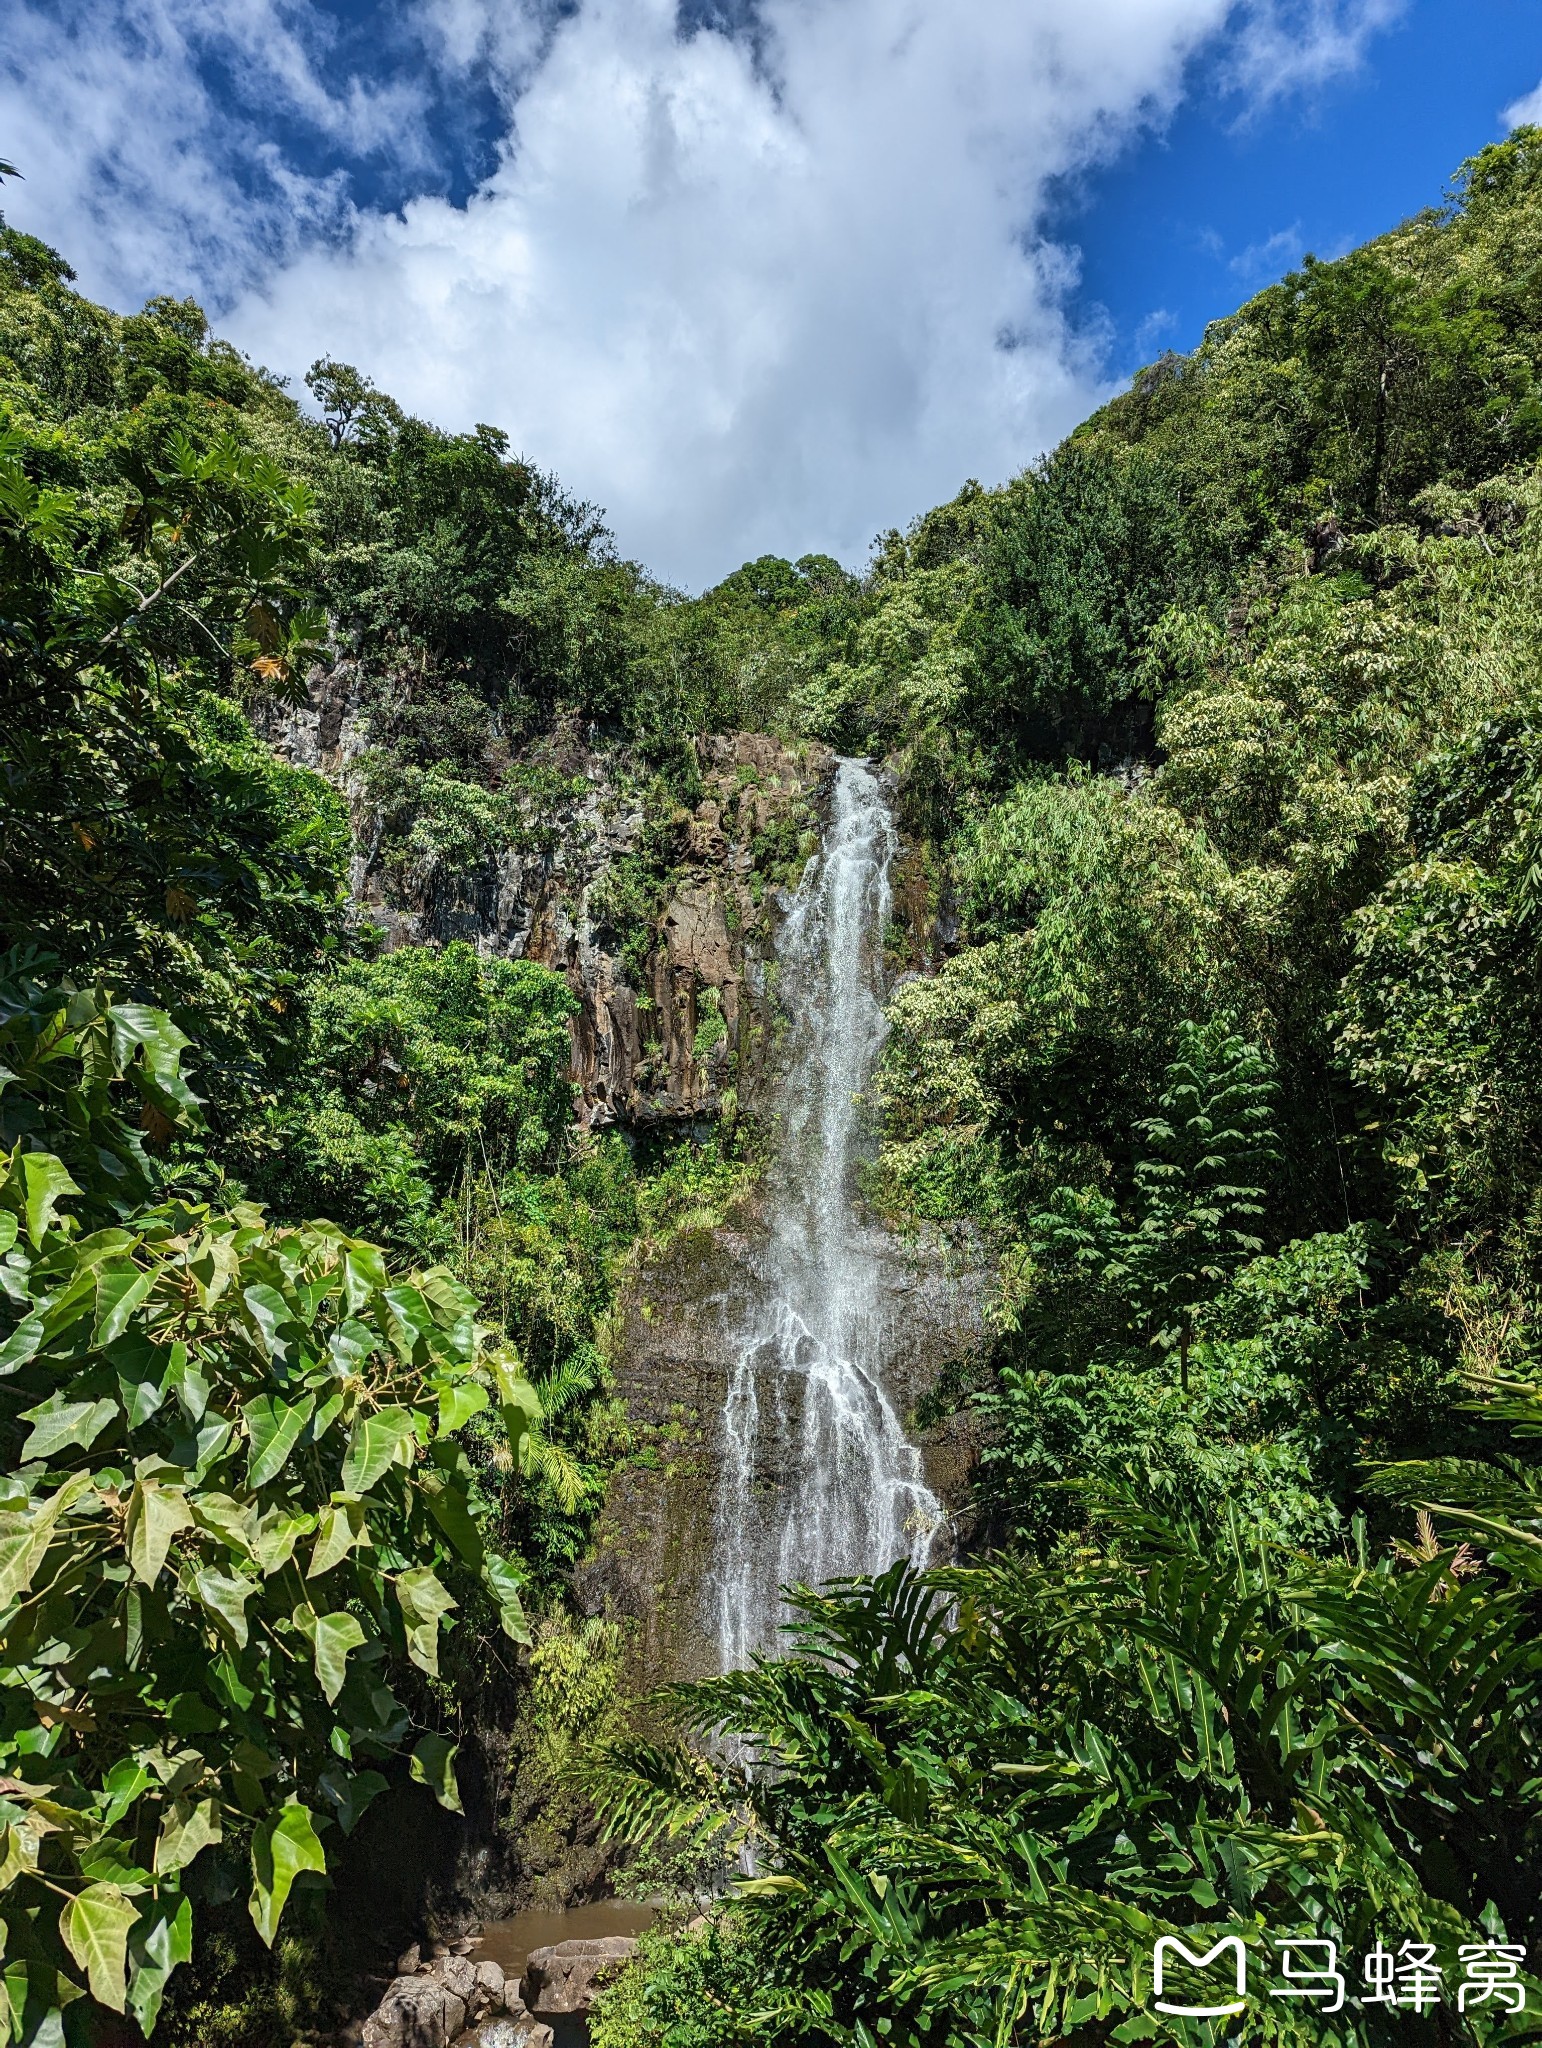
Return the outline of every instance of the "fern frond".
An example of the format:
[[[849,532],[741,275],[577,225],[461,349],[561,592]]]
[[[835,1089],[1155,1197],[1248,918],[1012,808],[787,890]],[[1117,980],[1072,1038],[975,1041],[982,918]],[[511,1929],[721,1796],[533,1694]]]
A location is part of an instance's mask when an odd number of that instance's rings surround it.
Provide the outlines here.
[[[573,1514],[581,1504],[587,1490],[587,1481],[582,1463],[567,1447],[538,1430],[531,1430],[524,1442],[524,1462],[526,1473],[548,1487],[564,1513]]]
[[[681,1743],[666,1746],[626,1739],[607,1746],[590,1766],[585,1785],[592,1803],[612,1838],[634,1843],[689,1833],[721,1842],[726,1861],[738,1854],[749,1834],[742,1777]]]

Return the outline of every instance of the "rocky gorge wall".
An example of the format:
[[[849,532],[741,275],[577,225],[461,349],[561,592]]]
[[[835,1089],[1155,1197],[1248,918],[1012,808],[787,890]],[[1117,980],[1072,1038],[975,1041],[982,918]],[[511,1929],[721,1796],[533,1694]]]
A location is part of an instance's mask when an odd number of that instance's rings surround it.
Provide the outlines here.
[[[711,1607],[712,1573],[723,1488],[727,1392],[744,1334],[771,1282],[766,1224],[753,1199],[717,1230],[686,1231],[639,1271],[624,1300],[624,1320],[615,1360],[617,1382],[638,1442],[638,1452],[612,1476],[589,1556],[576,1573],[576,1596],[585,1611],[627,1624],[633,1690],[712,1674],[719,1667]],[[947,1561],[967,1531],[969,1479],[978,1445],[969,1419],[952,1416],[929,1429],[915,1427],[914,1409],[948,1369],[965,1361],[981,1342],[989,1273],[976,1245],[964,1238],[902,1238],[870,1220],[861,1230],[862,1248],[874,1267],[886,1388],[920,1448],[927,1483],[950,1513],[932,1536],[932,1561]],[[759,1447],[752,1483],[758,1494],[792,1496],[793,1475],[778,1465],[788,1452],[769,1434]]]
[[[564,974],[581,1005],[570,1027],[579,1126],[698,1129],[724,1113],[775,1114],[780,1037],[775,942],[778,922],[826,822],[836,763],[830,749],[748,732],[698,740],[699,794],[661,820],[625,756],[566,733],[547,746],[541,811],[511,809],[515,829],[470,862],[391,857],[383,816],[389,796],[370,781],[360,676],[347,662],[313,680],[309,703],[272,721],[268,736],[286,758],[324,773],[348,795],[355,826],[354,901],[392,944],[467,941],[484,954],[535,960]],[[621,1295],[612,1364],[637,1448],[613,1475],[590,1555],[577,1571],[575,1592],[585,1611],[625,1623],[635,1688],[716,1669],[706,1613],[724,1453],[725,1394],[755,1297],[766,1286],[767,1230],[759,1199],[751,1195],[718,1230],[687,1230],[632,1274]],[[868,1219],[861,1235],[876,1274],[886,1388],[903,1417],[980,1340],[989,1277],[979,1250],[964,1239],[902,1238]],[[893,865],[892,929],[882,936],[893,973],[925,971],[953,944],[946,892],[928,875],[923,849],[902,845]],[[934,1557],[952,1553],[974,1453],[971,1431],[956,1419],[919,1436],[927,1483],[950,1513],[933,1540]],[[763,1461],[753,1485],[785,1492],[787,1476]],[[617,888],[628,872],[645,887]]]
[[[349,886],[357,909],[385,932],[386,944],[468,942],[485,955],[532,960],[562,973],[581,1003],[571,1025],[578,1122],[586,1130],[617,1122],[637,1128],[716,1116],[726,1106],[750,1107],[766,1076],[776,1020],[769,978],[777,892],[797,877],[818,839],[820,806],[835,764],[830,749],[813,743],[789,745],[761,732],[706,736],[697,742],[700,794],[693,806],[676,801],[668,818],[650,817],[643,785],[622,753],[586,745],[577,734],[557,735],[545,753],[547,791],[524,807],[510,806],[511,832],[467,864],[426,856],[388,859],[379,790],[371,787],[360,674],[347,662],[314,676],[306,705],[270,714],[264,732],[283,758],[325,774],[350,799],[356,846]],[[630,868],[655,890],[652,915],[615,902],[614,879]]]

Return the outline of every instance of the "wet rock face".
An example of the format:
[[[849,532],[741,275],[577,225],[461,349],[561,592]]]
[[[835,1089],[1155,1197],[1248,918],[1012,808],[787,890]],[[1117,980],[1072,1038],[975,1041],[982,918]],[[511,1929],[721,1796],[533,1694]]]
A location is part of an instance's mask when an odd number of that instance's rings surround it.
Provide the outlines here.
[[[399,1975],[361,2029],[362,2048],[454,2048],[464,2048],[466,2025],[488,2024],[470,2037],[481,2048],[488,2048],[498,2016],[507,2013],[511,2029],[528,2020],[516,1987],[491,1960],[476,1962],[451,1952],[435,1957],[431,1963],[419,1964],[416,1945],[399,1960],[412,1966]],[[515,2035],[509,2046],[529,2038]]]
[[[669,891],[656,925],[637,930],[610,907],[610,882],[641,850],[649,821],[618,756],[573,743],[562,758],[566,793],[553,797],[525,833],[471,868],[389,866],[382,854],[382,819],[359,768],[369,737],[359,667],[346,661],[313,676],[307,705],[270,712],[264,734],[285,758],[328,776],[351,800],[356,846],[349,889],[361,912],[386,932],[388,944],[468,942],[487,957],[528,958],[563,973],[582,1005],[572,1024],[572,1063],[581,1126],[686,1122],[718,1113],[730,1085],[747,1105],[763,1081],[774,1020],[766,975],[780,890],[795,880],[833,771],[831,750],[815,744],[793,747],[764,734],[709,735],[696,743],[703,791],[696,805],[670,819]]]
[[[615,1364],[616,1380],[638,1438],[638,1455],[612,1475],[590,1554],[577,1570],[574,1590],[587,1611],[633,1622],[631,1681],[643,1692],[658,1684],[713,1674],[718,1669],[713,1568],[724,1481],[727,1394],[735,1362],[766,1289],[766,1231],[757,1217],[744,1214],[727,1229],[684,1233],[630,1284]],[[948,1366],[966,1361],[983,1341],[983,1310],[989,1289],[988,1263],[969,1239],[905,1241],[871,1222],[862,1229],[863,1248],[876,1267],[885,1388],[904,1418]],[[969,1418],[954,1416],[933,1429],[909,1431],[921,1449],[927,1482],[953,1518],[933,1539],[932,1561],[944,1562],[961,1538],[978,1445]],[[777,1469],[775,1447],[767,1440],[753,1475],[757,1493],[792,1492],[795,1473]]]
[[[528,1958],[520,1989],[524,2003],[536,2018],[588,2013],[595,1993],[636,1950],[636,1939],[625,1935],[563,1942],[534,1950]]]
[[[540,905],[527,954],[564,972],[583,1006],[574,1021],[572,1074],[580,1095],[579,1121],[590,1129],[616,1120],[639,1126],[715,1116],[730,1085],[747,1106],[764,1083],[775,1018],[767,976],[780,884],[797,878],[799,832],[813,832],[834,759],[824,747],[789,748],[763,734],[708,736],[699,743],[704,793],[689,818],[678,823],[684,840],[661,917],[646,935],[619,929],[605,917],[605,878],[634,851],[644,827],[640,811],[605,819],[607,764],[594,762],[595,786],[577,815],[567,851],[555,855],[552,875],[535,892]],[[645,951],[646,964],[635,986],[623,953],[630,937],[633,957]],[[782,855],[782,872],[764,856],[774,841]]]
[[[459,2037],[453,2048],[554,2048],[554,2033],[550,2027],[527,2016],[519,2018],[504,2016],[485,2022],[480,2027]]]

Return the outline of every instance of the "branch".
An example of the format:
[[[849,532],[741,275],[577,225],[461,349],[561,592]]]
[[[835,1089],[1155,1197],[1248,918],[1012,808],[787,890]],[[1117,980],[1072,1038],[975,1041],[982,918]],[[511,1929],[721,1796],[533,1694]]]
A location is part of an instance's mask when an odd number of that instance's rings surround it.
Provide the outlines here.
[[[136,618],[140,616],[184,575],[200,558],[200,551],[196,550],[169,576],[164,578],[153,592],[142,598],[136,610],[130,617]],[[119,622],[98,644],[98,651],[104,650],[116,640],[128,620]]]

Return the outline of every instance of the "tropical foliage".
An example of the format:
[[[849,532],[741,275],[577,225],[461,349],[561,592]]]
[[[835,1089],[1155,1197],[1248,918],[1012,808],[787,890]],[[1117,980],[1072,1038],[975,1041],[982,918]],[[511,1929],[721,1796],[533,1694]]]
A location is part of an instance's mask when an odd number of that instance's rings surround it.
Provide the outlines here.
[[[214,1960],[241,1945],[222,1903],[246,1891],[256,1934],[271,1945],[292,1886],[319,1886],[366,1803],[414,1779],[457,1806],[453,1753],[475,1696],[504,1719],[519,1710],[522,1585],[548,1602],[581,1545],[624,1435],[608,1404],[605,1335],[618,1270],[671,1194],[650,1198],[626,1147],[573,1145],[566,981],[528,962],[483,962],[466,946],[386,952],[346,897],[355,821],[339,791],[269,747],[315,667],[351,642],[367,662],[376,771],[418,777],[431,858],[454,857],[439,821],[491,819],[506,781],[532,834],[574,779],[535,762],[514,775],[491,729],[601,712],[617,658],[677,675],[656,649],[673,601],[611,555],[594,520],[490,436],[440,436],[340,364],[317,366],[319,425],[211,333],[196,305],[159,299],[125,320],[81,299],[56,253],[0,223],[0,1161],[3,1596],[4,2014],[15,2040],[94,2039],[104,2006],[193,2040],[212,2010],[173,1969],[222,1978],[221,2034],[264,2041],[294,2002]],[[274,1981],[316,1976],[283,1952]]]
[[[998,1265],[990,1351],[929,1399],[978,1445],[969,1560],[796,1595],[786,1656],[672,1695],[680,1741],[614,1745],[604,1799],[621,1835],[711,1830],[757,1863],[713,1938],[656,1942],[610,2002],[606,2048],[682,2048],[701,2039],[981,2044],[1234,2039],[1355,2043],[1533,2038],[1537,2025],[1537,1504],[1539,1192],[1536,889],[1539,321],[1531,284],[1542,243],[1542,135],[1524,129],[1464,167],[1447,204],[1337,263],[1311,262],[1140,378],[1043,463],[997,493],[971,487],[880,549],[859,627],[799,701],[830,737],[892,752],[958,941],[940,972],[899,989],[876,1093],[884,1144],[865,1191],[892,1219],[983,1239]],[[1199,1955],[1231,1932],[1251,1955],[1246,2017],[1199,2020],[1154,2011],[1153,1949],[1168,1933]],[[1287,1995],[1280,1941],[1336,1943],[1346,2002]],[[1506,1994],[1460,1997],[1465,1951],[1515,1973]],[[1418,2007],[1397,1988],[1426,1949],[1445,1973]],[[1395,1990],[1378,2004],[1363,1959],[1379,1947]]]
[[[1462,1581],[1447,1549],[1403,1571],[1395,1558],[1317,1563],[1279,1553],[1237,1519],[1218,1549],[1128,1504],[1109,1506],[1117,1551],[1046,1570],[1011,1562],[917,1577],[901,1564],[878,1582],[798,1595],[793,1658],[680,1691],[675,1709],[698,1737],[749,1736],[744,1765],[709,1764],[700,1751],[616,1750],[613,1813],[630,1830],[719,1822],[730,1846],[753,1840],[768,1873],[739,1887],[760,1971],[738,1994],[735,2024],[706,2037],[868,2042],[887,2038],[964,2048],[1007,2042],[1224,2038],[1210,2023],[1165,2020],[1151,2011],[1153,1948],[1170,1933],[1203,1955],[1219,1932],[1241,1930],[1264,1977],[1279,1984],[1278,1942],[1333,1940],[1351,1972],[1373,1947],[1430,1946],[1456,1975],[1462,1950],[1512,1950],[1518,1977],[1535,1940],[1536,1750],[1542,1656],[1529,1615],[1534,1495],[1524,1521],[1502,1532],[1485,1582]],[[1250,2007],[1247,2040],[1363,2044],[1405,2038],[1401,2013],[1363,2006],[1353,1992],[1340,2017],[1283,2000]],[[1451,2022],[1448,2040],[1510,2039],[1506,2003]],[[696,2039],[666,2020],[638,2028],[638,2040]]]
[[[661,1928],[599,2013],[602,2048],[764,2041],[948,2046],[1224,2037],[1152,2014],[1151,1945],[1238,1931],[1262,1973],[1287,1937],[1514,1963],[1509,1994],[1431,2009],[1257,1998],[1237,2039],[1525,2039],[1538,1999],[1538,1374],[1542,1177],[1537,951],[1542,770],[1542,132],[1524,128],[1463,167],[1446,202],[1337,262],[1312,261],[1146,372],[1040,464],[884,535],[862,576],[820,556],[757,559],[696,600],[660,586],[494,428],[443,434],[334,359],[313,366],[307,409],[168,297],[124,318],[88,302],[55,251],[0,222],[0,1609],[0,1974],[13,2042],[85,2041],[105,2008],[193,2037],[172,1970],[203,1955],[235,1869],[264,1942],[372,1799],[413,1776],[453,1802],[456,1735],[526,1715],[532,1829],[583,1829],[592,1791],[646,1869],[694,1872],[752,1849],[758,1873],[699,1927]],[[977,1453],[965,1551],[949,1568],[800,1593],[787,1655],[671,1698],[679,1740],[619,1737],[621,1639],[560,1609],[625,1433],[607,1381],[617,1288],[640,1247],[743,1191],[752,1118],[674,1139],[572,1131],[568,977],[461,945],[387,945],[349,889],[401,932],[397,899],[454,904],[516,856],[561,877],[573,816],[615,800],[640,820],[584,911],[643,1002],[702,781],[702,735],[750,726],[889,759],[909,840],[903,960],[873,1104],[872,1210],[991,1259],[990,1345],[928,1397]],[[757,905],[808,851],[785,818],[751,848]],[[275,752],[312,696],[326,780]],[[511,1677],[496,1646],[523,1637],[519,1588],[544,1610]]]
[[[33,984],[0,1039],[17,1064],[6,1076],[26,1130],[5,1153],[0,1205],[8,1334],[1,1352],[6,1474],[0,1554],[5,2020],[28,2041],[82,1994],[153,2027],[170,1970],[190,1957],[194,1915],[185,1877],[212,1844],[239,1844],[250,1864],[250,1916],[269,1944],[295,1880],[326,1869],[325,1832],[348,1829],[388,1781],[375,1766],[410,1744],[413,1772],[455,1806],[454,1742],[414,1720],[389,1683],[393,1655],[435,1677],[441,1624],[459,1608],[524,1640],[518,1566],[486,1548],[470,1509],[470,1472],[456,1432],[495,1404],[515,1445],[539,1411],[533,1392],[475,1319],[473,1297],[444,1269],[392,1274],[378,1249],[328,1224],[275,1228],[250,1204],[226,1212],[180,1200],[150,1201],[146,1156],[113,1100],[127,1082],[162,1117],[191,1103],[179,1064],[186,1043],[163,1012]],[[65,1097],[74,1165],[42,1146],[50,1098]]]

